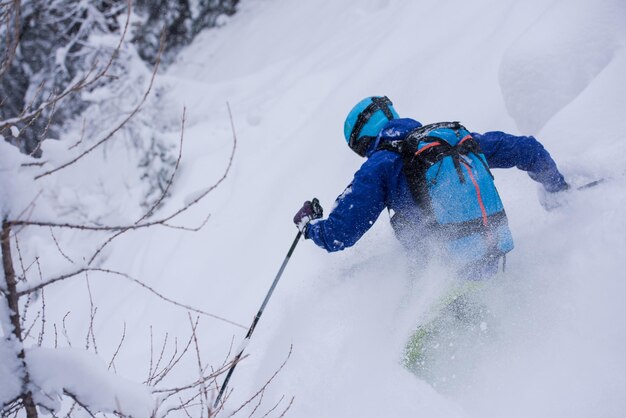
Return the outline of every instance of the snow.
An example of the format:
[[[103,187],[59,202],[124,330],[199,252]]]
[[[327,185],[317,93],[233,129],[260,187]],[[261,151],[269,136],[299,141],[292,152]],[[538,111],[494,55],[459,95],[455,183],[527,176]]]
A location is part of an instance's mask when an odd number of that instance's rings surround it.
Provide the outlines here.
[[[243,324],[250,324],[297,231],[291,220],[304,201],[316,195],[327,211],[363,161],[347,148],[342,134],[344,117],[355,103],[372,93],[388,95],[401,116],[413,117],[424,123],[456,119],[475,132],[494,130],[537,135],[574,186],[602,177],[609,179],[596,187],[571,194],[562,206],[547,213],[539,203],[536,184],[516,169],[495,171],[496,183],[505,205],[517,248],[507,258],[507,270],[487,291],[483,300],[497,319],[484,325],[499,336],[489,346],[461,351],[445,372],[446,382],[434,387],[402,368],[401,359],[407,337],[454,285],[445,266],[418,266],[406,259],[384,213],[356,247],[328,255],[307,240],[299,243],[228,386],[232,389],[225,416],[253,395],[294,351],[265,393],[258,417],[278,403],[271,416],[279,416],[294,396],[289,415],[301,418],[325,416],[462,417],[620,417],[626,409],[625,307],[622,259],[626,243],[624,162],[626,158],[625,8],[622,0],[528,1],[503,0],[402,2],[398,0],[332,1],[246,0],[225,26],[203,33],[158,80],[160,97],[146,105],[159,115],[149,119],[173,145],[178,143],[182,107],[187,109],[182,167],[161,213],[170,214],[219,181],[228,162],[233,140],[225,102],[231,105],[238,138],[234,164],[226,180],[200,205],[186,212],[175,225],[197,226],[210,214],[209,223],[198,233],[157,227],[124,235],[107,248],[106,266],[139,278],[167,297]],[[125,342],[116,360],[116,369],[133,381],[143,382],[152,357],[152,338],[158,347],[165,334],[183,341],[189,336],[189,320],[184,310],[167,304],[131,283],[94,273],[89,276],[91,294],[98,311],[94,323],[100,358],[110,358],[116,350],[123,325],[128,325]],[[129,141],[118,141],[90,156],[73,170],[43,180],[39,187],[47,190],[34,215],[82,216],[112,225],[137,220],[140,185]],[[126,409],[142,416],[151,404],[144,390],[108,374],[103,364],[80,350],[29,349],[27,356],[38,379],[51,395],[67,384],[104,409],[115,408],[117,395]],[[89,296],[82,277],[46,289],[47,323],[67,324],[67,339],[77,344],[89,329]],[[203,361],[218,367],[244,337],[246,331],[214,319],[202,319],[197,331]],[[20,194],[17,155],[0,143],[1,194],[3,213],[27,206],[38,190]],[[42,264],[66,272],[57,249],[44,246],[41,230],[20,237],[25,259],[40,255]],[[72,232],[58,237],[73,259],[79,260],[95,248],[94,239]],[[197,379],[197,360],[192,358],[174,372],[173,383]],[[59,144],[46,140],[43,151],[51,166],[65,158]],[[66,144],[77,141],[79,128],[67,134]],[[130,99],[110,105],[122,109],[132,108]],[[2,393],[14,393],[15,387],[2,381]],[[52,346],[52,332],[49,328],[43,346]],[[0,355],[0,370],[13,367]],[[93,379],[102,379],[101,389],[92,389]],[[248,417],[255,402],[238,414]],[[150,133],[139,129],[132,133],[142,138]],[[107,123],[119,117],[108,113]]]
[[[70,392],[82,405],[88,405],[91,412],[116,412],[135,417],[150,417],[156,404],[147,388],[142,385],[124,379],[107,370],[106,365],[94,354],[81,350],[69,348],[54,349],[38,348],[33,348],[27,351],[26,355],[31,383],[36,389],[35,402],[44,405],[52,411],[58,412],[61,404],[60,399],[65,392]]]
[[[2,382],[0,385],[0,404],[4,405],[4,403],[13,400],[21,393],[22,383],[21,377],[22,379],[21,365],[16,355],[17,351],[13,340],[3,339],[0,342],[0,368],[0,376],[2,376]],[[2,303],[2,308],[5,308],[4,303]]]
[[[607,1],[597,3],[579,0],[572,2],[556,2],[508,48],[500,67],[500,83],[507,108],[522,133],[535,134],[558,112],[578,96],[616,56],[623,43],[623,20],[626,16],[626,7],[623,2]],[[555,22],[560,22],[556,31]]]
[[[0,174],[2,177],[2,181],[0,189],[0,214],[4,217],[11,214],[18,213],[26,208],[31,201],[28,200],[30,196],[26,193],[20,193],[24,187],[28,187],[28,183],[22,177],[18,175],[19,165],[26,161],[26,157],[20,154],[18,150],[3,140],[0,144]]]

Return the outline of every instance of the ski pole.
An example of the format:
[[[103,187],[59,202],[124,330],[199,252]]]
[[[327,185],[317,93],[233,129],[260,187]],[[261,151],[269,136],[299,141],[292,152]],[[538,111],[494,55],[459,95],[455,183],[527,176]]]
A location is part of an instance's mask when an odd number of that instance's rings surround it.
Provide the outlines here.
[[[302,235],[301,231],[298,232],[269,290],[266,295],[264,300],[251,325],[231,365],[222,385],[214,404],[214,408],[217,408],[237,364],[240,360],[243,354],[243,353],[249,342],[252,334],[274,290],[282,274]]]
[[[600,179],[593,181],[590,182],[581,186],[579,186],[575,189],[579,190],[583,190],[597,186],[597,185],[602,183],[606,180],[604,178],[600,178]]]

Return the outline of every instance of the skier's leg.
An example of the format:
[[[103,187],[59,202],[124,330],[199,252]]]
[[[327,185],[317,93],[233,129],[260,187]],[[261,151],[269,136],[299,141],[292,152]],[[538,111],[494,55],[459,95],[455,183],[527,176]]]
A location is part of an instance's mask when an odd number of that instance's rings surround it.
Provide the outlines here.
[[[403,360],[404,367],[425,378],[428,373],[428,357],[431,351],[437,349],[442,345],[443,341],[451,338],[457,329],[470,327],[479,323],[484,308],[473,299],[482,286],[483,281],[464,281],[457,286],[439,303],[433,308],[433,312],[429,315],[432,319],[416,328],[406,344]]]

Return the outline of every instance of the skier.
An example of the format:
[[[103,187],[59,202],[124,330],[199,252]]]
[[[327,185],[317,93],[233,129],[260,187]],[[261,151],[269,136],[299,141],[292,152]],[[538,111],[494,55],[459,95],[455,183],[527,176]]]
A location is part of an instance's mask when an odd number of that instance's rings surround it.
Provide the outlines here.
[[[348,114],[344,127],[345,139],[352,150],[367,159],[356,173],[352,182],[337,199],[328,219],[322,219],[323,211],[317,200],[305,202],[294,218],[294,222],[306,238],[330,252],[339,251],[354,245],[374,223],[385,208],[389,210],[392,227],[416,266],[424,265],[434,254],[443,257],[462,282],[438,306],[430,321],[419,326],[408,341],[403,359],[405,366],[432,383],[434,379],[428,366],[429,358],[427,346],[454,346],[450,341],[440,345],[441,339],[455,333],[441,331],[447,327],[459,329],[483,329],[484,307],[475,298],[481,282],[497,273],[500,259],[504,267],[506,253],[512,250],[513,243],[503,206],[495,187],[490,169],[516,167],[528,173],[531,178],[541,184],[540,202],[549,210],[558,204],[558,195],[570,188],[545,148],[533,136],[516,136],[502,132],[471,133],[457,122],[446,122],[424,126],[416,120],[400,117],[387,97],[372,96],[360,101]]]
[[[550,155],[533,136],[516,136],[499,131],[469,134],[459,123],[434,124],[424,127],[416,120],[400,117],[387,97],[366,97],[352,108],[345,121],[344,130],[345,139],[352,150],[367,159],[356,173],[352,182],[337,199],[333,209],[327,219],[322,220],[322,208],[308,200],[295,215],[294,222],[306,238],[330,252],[339,251],[354,245],[374,223],[385,207],[389,210],[392,225],[397,237],[411,254],[423,261],[428,259],[431,247],[447,246],[454,258],[461,276],[474,280],[493,275],[498,269],[498,261],[513,247],[501,202],[493,184],[490,168],[505,168],[516,167],[527,172],[532,179],[542,184],[544,191],[541,203],[547,207],[555,202],[552,195],[568,190],[569,186]],[[432,169],[426,172],[428,187],[413,178],[421,174],[407,169],[413,162],[416,153],[425,155],[434,150],[436,161],[425,162]],[[456,148],[440,149],[443,137],[452,133],[467,146],[470,138],[477,148],[453,158],[448,154]],[[418,141],[419,145],[400,147],[411,136]],[[489,230],[471,229],[476,222],[485,226]],[[429,195],[430,205],[423,204],[423,195]],[[430,184],[439,181],[437,190],[428,189]],[[452,232],[451,224],[465,230]],[[476,245],[481,241],[492,240],[488,245]],[[407,147],[411,149],[408,161],[406,153]],[[435,205],[441,213],[433,214]],[[445,217],[453,217],[452,222],[446,222]],[[478,182],[478,188],[473,185],[473,180]]]

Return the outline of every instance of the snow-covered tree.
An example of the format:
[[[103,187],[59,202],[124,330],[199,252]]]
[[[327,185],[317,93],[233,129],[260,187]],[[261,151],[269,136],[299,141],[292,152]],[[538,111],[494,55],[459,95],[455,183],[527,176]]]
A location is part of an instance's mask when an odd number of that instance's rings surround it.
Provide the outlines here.
[[[69,94],[62,107],[55,106],[54,97],[63,95],[97,68],[98,61],[105,62],[111,51],[106,44],[95,42],[95,38],[119,32],[118,18],[124,15],[125,5],[107,1],[35,0],[16,0],[5,4],[6,19],[12,23],[1,28],[7,39],[16,39],[9,50],[14,51],[13,58],[7,65],[6,71],[0,82],[0,95],[5,100],[0,110],[0,119],[14,119],[13,125],[17,130],[7,131],[5,126],[0,127],[2,135],[24,152],[39,155],[38,145],[46,136],[58,134],[58,128],[68,118],[84,109],[85,104],[75,92]],[[97,83],[107,83],[107,79],[101,76],[96,82],[81,88],[95,88]]]
[[[40,143],[47,138],[57,138],[67,124],[83,122],[75,117],[86,111],[92,114],[107,115],[119,114],[120,101],[110,98],[125,99],[144,85],[136,79],[146,79],[144,60],[151,66],[158,60],[171,59],[182,46],[189,44],[201,30],[222,24],[222,17],[231,15],[236,11],[237,0],[186,0],[138,1],[134,3],[127,0],[13,0],[0,3],[0,18],[4,23],[0,28],[0,38],[4,40],[0,85],[0,135],[25,153],[40,156]],[[127,126],[126,132],[134,132],[129,142],[137,149],[137,165],[141,167],[140,175],[145,181],[143,206],[148,208],[164,189],[166,180],[174,168],[175,149],[159,135],[160,129],[152,129],[147,133],[143,127],[155,124],[155,119],[145,115]],[[89,94],[105,85],[111,85],[111,94],[105,97]],[[118,45],[116,40],[123,33],[123,42]],[[63,106],[56,106],[59,98],[63,98]],[[112,53],[119,54],[115,60],[110,60]],[[106,77],[97,73],[106,69]],[[103,123],[95,118],[86,119]]]
[[[175,301],[124,272],[106,268],[107,252],[119,236],[152,227],[172,227],[170,223],[213,191],[229,173],[236,143],[233,129],[233,152],[221,179],[169,213],[156,212],[169,194],[181,161],[185,116],[183,108],[177,143],[168,143],[153,112],[140,112],[152,98],[163,45],[163,37],[152,69],[142,61],[126,35],[133,16],[129,8],[115,1],[63,1],[16,0],[0,3],[3,54],[0,58],[0,84],[4,96],[0,106],[0,186],[0,249],[2,260],[0,283],[0,409],[2,416],[37,417],[41,411],[71,415],[79,409],[89,415],[106,412],[135,417],[165,416],[198,401],[204,417],[220,411],[211,407],[206,386],[229,365],[209,367],[198,359],[198,377],[190,382],[167,387],[167,377],[183,357],[199,351],[195,330],[199,321],[190,317],[190,337],[185,347],[176,347],[170,359],[158,358],[144,384],[130,382],[113,373],[115,354],[108,365],[98,356],[93,325],[96,307],[81,315],[91,318],[86,347],[91,352],[58,342],[58,332],[64,324],[46,323],[46,309],[65,301],[46,298],[46,289],[69,280],[88,280],[106,275],[130,282],[163,300],[195,314],[226,320]],[[123,170],[112,162],[132,153],[133,157]]]
[[[201,30],[221,25],[224,17],[235,13],[238,0],[136,0],[137,13],[141,18],[141,23],[136,26],[133,41],[138,47],[141,57],[150,62],[154,62],[159,46],[159,34],[162,29],[166,30],[167,38],[165,49],[165,53],[168,57],[177,52],[182,47],[189,44]]]

